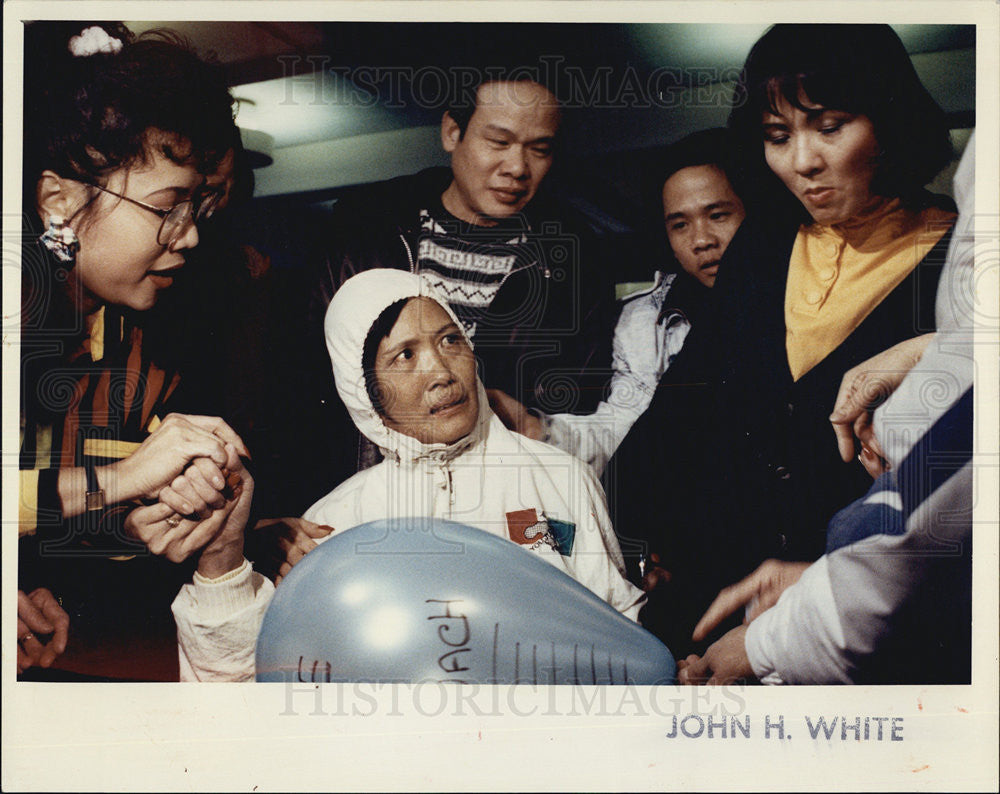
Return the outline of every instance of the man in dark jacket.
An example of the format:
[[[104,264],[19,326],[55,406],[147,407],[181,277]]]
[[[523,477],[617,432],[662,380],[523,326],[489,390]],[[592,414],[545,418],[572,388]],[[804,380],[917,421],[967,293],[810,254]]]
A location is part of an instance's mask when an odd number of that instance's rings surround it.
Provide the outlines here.
[[[717,297],[714,286],[721,262],[747,215],[740,194],[745,191],[733,162],[733,146],[726,129],[701,130],[669,146],[658,166],[655,192],[662,200],[664,242],[669,246],[667,261],[674,273],[658,279],[658,286],[642,300],[653,300],[657,327],[665,327],[661,374],[645,413],[637,420],[609,462],[604,479],[611,515],[631,577],[647,590],[649,600],[641,618],[644,626],[661,638],[678,658],[705,647],[691,644],[691,633],[704,608],[718,590],[717,579],[705,577],[704,570],[741,571],[742,559],[738,545],[718,528],[726,525],[716,515],[727,507],[724,484],[717,483],[719,450],[706,443],[711,429],[720,422],[715,385],[720,367],[713,333],[717,320]]]

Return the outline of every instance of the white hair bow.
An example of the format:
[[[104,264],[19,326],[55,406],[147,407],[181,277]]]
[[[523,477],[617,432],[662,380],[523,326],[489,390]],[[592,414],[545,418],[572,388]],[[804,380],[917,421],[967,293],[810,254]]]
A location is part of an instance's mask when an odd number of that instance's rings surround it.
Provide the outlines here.
[[[74,57],[88,57],[97,53],[116,54],[122,49],[122,42],[118,39],[111,36],[102,27],[93,26],[83,30],[80,34],[72,37],[69,42],[69,49]]]

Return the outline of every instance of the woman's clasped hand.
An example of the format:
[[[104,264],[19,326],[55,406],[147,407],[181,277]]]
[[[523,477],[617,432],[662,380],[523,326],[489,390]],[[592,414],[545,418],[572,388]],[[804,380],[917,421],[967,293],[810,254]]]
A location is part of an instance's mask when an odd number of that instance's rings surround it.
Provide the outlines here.
[[[245,484],[250,478],[240,459],[240,450],[246,451],[241,440],[233,434],[240,446],[216,438],[223,460],[218,461],[211,457],[198,457],[189,461],[184,469],[175,475],[171,472],[168,483],[160,486],[155,493],[156,502],[136,509],[126,518],[125,528],[130,535],[143,542],[154,553],[175,562],[182,561],[203,548],[217,535],[223,523],[243,494]],[[209,440],[200,438],[196,443],[211,446]],[[194,417],[212,422],[208,417]],[[222,427],[232,431],[219,420]]]

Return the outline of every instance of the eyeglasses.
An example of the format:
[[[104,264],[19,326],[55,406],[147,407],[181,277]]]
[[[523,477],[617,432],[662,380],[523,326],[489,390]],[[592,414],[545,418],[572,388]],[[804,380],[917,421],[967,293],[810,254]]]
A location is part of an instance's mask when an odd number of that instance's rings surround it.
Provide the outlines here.
[[[211,216],[220,202],[222,194],[218,192],[208,193],[202,196],[182,200],[169,209],[158,208],[95,184],[93,186],[104,192],[119,198],[154,213],[162,219],[157,234],[157,243],[162,246],[170,246],[186,233],[189,223],[197,223]]]

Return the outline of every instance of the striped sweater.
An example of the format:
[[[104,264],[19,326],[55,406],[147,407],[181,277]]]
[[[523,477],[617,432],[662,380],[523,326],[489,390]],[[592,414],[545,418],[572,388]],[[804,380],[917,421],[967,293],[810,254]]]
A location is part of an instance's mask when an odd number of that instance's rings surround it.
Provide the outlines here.
[[[50,549],[75,546],[84,530],[82,520],[63,520],[57,489],[59,468],[82,466],[88,460],[103,466],[130,455],[167,414],[167,403],[178,387],[179,375],[156,365],[143,347],[143,330],[116,307],[102,307],[87,319],[88,333],[69,356],[58,356],[59,340],[47,345],[35,341],[22,345],[22,363],[30,356],[44,355],[53,362],[45,368],[22,366],[23,377],[20,422],[20,475],[19,536],[37,533],[44,538],[54,538]],[[113,546],[131,545],[118,535],[122,516],[127,510],[121,506],[109,506],[100,518],[104,542],[111,536]],[[101,546],[104,553],[127,548],[112,549],[89,534],[82,539],[83,546]]]

